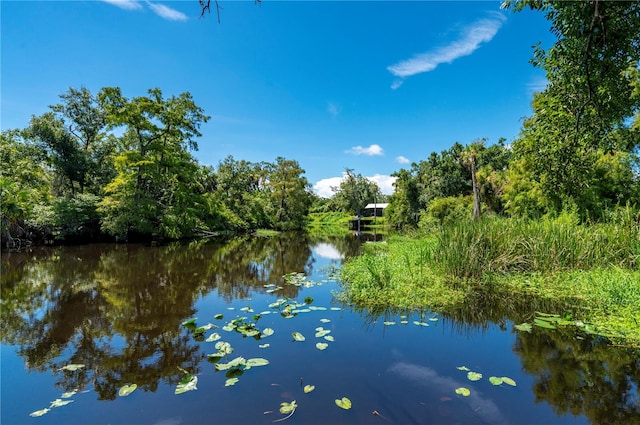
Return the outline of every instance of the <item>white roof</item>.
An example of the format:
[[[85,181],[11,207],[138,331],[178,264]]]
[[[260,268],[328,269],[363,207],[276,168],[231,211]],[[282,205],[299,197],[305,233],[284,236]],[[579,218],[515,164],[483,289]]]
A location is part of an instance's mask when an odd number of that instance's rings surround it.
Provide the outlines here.
[[[381,208],[383,209],[388,207],[389,203],[371,203],[366,205],[365,209]]]

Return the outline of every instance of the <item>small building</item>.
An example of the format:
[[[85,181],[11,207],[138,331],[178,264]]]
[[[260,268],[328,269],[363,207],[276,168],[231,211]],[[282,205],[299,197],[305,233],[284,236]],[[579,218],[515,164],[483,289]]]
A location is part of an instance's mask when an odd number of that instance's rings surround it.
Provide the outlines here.
[[[380,217],[384,215],[384,211],[389,205],[389,203],[369,203],[362,211],[362,217]]]

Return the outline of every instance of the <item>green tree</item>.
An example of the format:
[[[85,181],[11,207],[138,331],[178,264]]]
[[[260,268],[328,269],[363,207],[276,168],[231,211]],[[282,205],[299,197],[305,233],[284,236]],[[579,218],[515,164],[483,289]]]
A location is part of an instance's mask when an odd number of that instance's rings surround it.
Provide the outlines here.
[[[335,204],[340,211],[353,214],[360,214],[368,203],[378,202],[382,202],[384,196],[377,184],[369,180],[360,174],[355,174],[352,169],[346,169],[344,175],[343,179],[338,187],[333,187],[334,195],[333,199]]]
[[[104,230],[117,237],[126,239],[134,235],[177,238],[187,235],[202,223],[198,219],[198,207],[205,202],[202,196],[191,196],[193,184],[200,169],[188,150],[197,150],[196,137],[200,136],[199,126],[209,118],[195,103],[189,93],[164,99],[159,89],[149,89],[148,95],[129,99],[123,96],[119,88],[103,88],[98,95],[107,113],[107,122],[112,126],[125,126],[125,131],[119,141],[119,151],[115,159],[115,166],[118,174],[105,188],[106,195],[99,205]]]
[[[307,180],[303,175],[305,171],[300,166],[296,160],[288,160],[282,157],[278,157],[275,164],[270,164],[267,168],[267,182],[273,210],[271,214],[272,226],[278,229],[300,229],[304,227],[311,203],[310,189],[310,185]]]
[[[395,189],[389,200],[390,204],[386,214],[388,222],[397,228],[412,228],[418,225],[420,211],[419,192],[417,181],[410,171],[402,169],[392,175],[397,178],[394,184]]]

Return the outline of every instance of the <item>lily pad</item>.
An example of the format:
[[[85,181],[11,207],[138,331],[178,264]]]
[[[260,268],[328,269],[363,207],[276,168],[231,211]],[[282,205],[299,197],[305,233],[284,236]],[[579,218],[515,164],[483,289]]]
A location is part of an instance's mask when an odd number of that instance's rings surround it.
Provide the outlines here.
[[[332,332],[330,330],[326,330],[320,327],[316,329],[317,333],[316,331],[315,337],[319,338],[323,337],[327,335]]]
[[[271,345],[267,343],[264,344],[262,344],[258,346],[258,347],[262,349],[267,348]]]
[[[213,342],[219,340],[221,337],[221,335],[215,332],[214,332],[204,341],[209,342]]]
[[[225,386],[232,386],[239,381],[239,379],[235,377],[231,378],[230,378],[225,381]]]
[[[230,370],[228,369],[236,368],[247,365],[246,364],[246,359],[243,357],[236,357],[236,358],[227,363],[219,363],[215,364],[215,369],[219,371]]]
[[[246,361],[246,366],[251,367],[255,367],[268,365],[270,363],[269,360],[262,358],[251,358],[247,360]]]
[[[323,323],[328,323],[332,321],[329,319],[323,318],[319,320]]]
[[[326,343],[318,342],[320,343],[316,343],[316,348],[320,350],[325,350],[328,346],[328,344]]]
[[[53,408],[60,407],[71,403],[75,400],[63,400],[59,398],[53,401],[52,401],[49,407],[49,408]]]
[[[492,376],[490,377],[489,378],[489,382],[494,385],[500,385],[504,382],[503,381],[501,378],[493,376]]]
[[[262,332],[262,337],[267,337],[272,335],[275,333],[274,329],[270,328],[264,328]]]
[[[42,416],[50,411],[51,410],[47,408],[32,412],[29,416],[34,417],[38,417]]]
[[[293,401],[289,403],[285,402],[282,402],[279,411],[283,414],[288,414],[293,412],[297,407],[296,401],[294,399]]]
[[[334,342],[334,337],[330,335],[326,335],[328,336],[324,336],[324,339],[331,342]]]
[[[345,397],[341,398],[343,399],[337,399],[335,400],[335,404],[343,409],[347,410],[351,408],[352,406],[352,404],[349,398]]]
[[[181,380],[178,384],[175,390],[174,394],[180,394],[197,389],[197,383],[198,379],[196,375],[186,374]]]
[[[295,331],[291,333],[294,340],[295,341],[305,341],[306,338],[299,332]]]
[[[518,325],[513,326],[520,331],[531,332],[532,328],[532,325],[526,322]]]
[[[386,326],[394,325],[397,323],[394,321],[386,321],[382,323]]]
[[[407,320],[402,320],[401,319],[400,324],[405,325],[409,323]]]
[[[213,346],[221,353],[225,355],[227,355],[233,353],[233,349],[229,342],[219,341]]]
[[[214,319],[219,320],[223,319],[223,317],[224,317],[222,313],[221,313],[214,315]]]
[[[477,372],[469,371],[467,374],[467,378],[471,381],[477,381],[481,379],[483,375],[482,374]]]
[[[331,307],[330,310],[335,311],[341,311],[342,309],[343,308],[335,307]]]
[[[62,367],[61,370],[70,371],[75,371],[83,368],[86,366],[83,364],[71,364]]]
[[[64,392],[61,396],[61,398],[69,398],[73,396],[78,393],[77,389],[74,389],[74,390],[66,392]]]
[[[308,393],[313,391],[315,388],[315,386],[311,385],[305,385],[305,387],[303,389],[304,393]]]
[[[137,389],[137,384],[132,384],[130,385],[125,385],[121,387],[118,394],[122,397],[130,395],[133,392]]]
[[[534,324],[537,326],[548,329],[557,329],[556,326],[545,320],[542,320],[538,318],[535,318],[534,320]]]
[[[511,378],[507,377],[501,377],[502,381],[506,384],[512,386],[517,386],[516,382]]]
[[[464,371],[470,371],[470,369],[465,366],[460,366],[456,368],[459,370]]]
[[[465,396],[465,397],[470,395],[470,391],[468,388],[462,387],[460,387],[455,390],[456,395],[457,394],[460,395]]]
[[[432,317],[427,320],[434,322],[435,322],[439,320],[437,317]]]

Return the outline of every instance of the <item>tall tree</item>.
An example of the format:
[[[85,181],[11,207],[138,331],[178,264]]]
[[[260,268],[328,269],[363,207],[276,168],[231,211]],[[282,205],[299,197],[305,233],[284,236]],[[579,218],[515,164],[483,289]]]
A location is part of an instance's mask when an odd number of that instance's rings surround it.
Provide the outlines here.
[[[299,229],[303,227],[311,204],[310,185],[307,180],[303,175],[305,171],[300,166],[296,160],[288,160],[282,157],[277,157],[275,164],[270,164],[267,168],[267,184],[270,190],[271,205],[275,212],[272,214],[273,226],[280,229]]]
[[[344,175],[343,179],[338,187],[331,187],[334,192],[334,203],[338,206],[339,210],[347,213],[360,214],[368,203],[380,202],[384,197],[380,189],[376,184],[360,174],[355,174],[352,169],[346,169]]]

